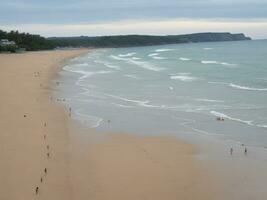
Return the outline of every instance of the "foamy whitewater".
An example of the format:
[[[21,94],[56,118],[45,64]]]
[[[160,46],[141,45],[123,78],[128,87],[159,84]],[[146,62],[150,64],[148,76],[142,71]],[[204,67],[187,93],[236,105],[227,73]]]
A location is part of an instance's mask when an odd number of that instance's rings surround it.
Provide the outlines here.
[[[267,40],[255,41],[229,42],[169,45],[142,47],[91,50],[87,55],[72,59],[65,67],[61,75],[62,83],[60,96],[70,100],[66,102],[73,108],[74,116],[89,126],[102,130],[117,131],[127,131],[141,133],[175,133],[180,132],[187,133],[208,134],[224,140],[229,140],[248,145],[255,146],[267,147]],[[222,117],[226,120],[222,122],[217,121],[216,117]]]

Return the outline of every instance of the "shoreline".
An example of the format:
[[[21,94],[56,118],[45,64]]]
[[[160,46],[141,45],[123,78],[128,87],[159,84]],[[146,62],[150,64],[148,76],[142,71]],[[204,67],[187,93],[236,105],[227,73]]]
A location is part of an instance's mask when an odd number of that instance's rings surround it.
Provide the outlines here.
[[[0,122],[1,131],[0,138],[0,155],[1,159],[0,172],[0,199],[36,199],[37,195],[42,199],[67,199],[72,195],[69,189],[68,172],[65,168],[68,161],[68,144],[69,140],[66,131],[67,116],[64,111],[64,108],[51,100],[52,84],[51,80],[56,77],[62,63],[66,59],[79,55],[88,50],[74,50],[72,51],[52,51],[30,52],[19,54],[5,54],[0,55],[0,89],[1,87]],[[38,186],[38,194],[36,192]]]
[[[37,195],[41,199],[102,199],[160,199],[175,199],[179,198],[194,199],[212,199],[213,190],[211,186],[203,176],[197,162],[194,146],[172,137],[154,136],[140,136],[119,133],[111,134],[96,134],[93,130],[82,127],[69,118],[67,108],[59,102],[50,100],[56,86],[53,82],[56,78],[64,63],[69,59],[87,52],[89,50],[61,50],[59,51],[31,52],[29,53],[0,55],[0,87],[2,91],[0,121],[1,128],[0,141],[0,157],[2,158],[0,168],[0,199],[35,199]],[[35,194],[37,186],[39,191]]]

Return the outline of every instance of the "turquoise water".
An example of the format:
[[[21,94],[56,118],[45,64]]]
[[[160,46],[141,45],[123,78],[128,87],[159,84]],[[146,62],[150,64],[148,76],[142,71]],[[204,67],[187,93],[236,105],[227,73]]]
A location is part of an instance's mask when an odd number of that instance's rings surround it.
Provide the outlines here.
[[[252,146],[267,147],[267,40],[252,41],[205,43],[169,45],[129,48],[101,49],[93,50],[89,53],[71,60],[61,73],[60,96],[66,99],[68,104],[72,107],[74,117],[89,126],[99,130],[116,131],[123,131],[150,134],[163,134],[167,133],[180,134],[202,134]],[[217,116],[223,117],[225,121],[216,121]]]

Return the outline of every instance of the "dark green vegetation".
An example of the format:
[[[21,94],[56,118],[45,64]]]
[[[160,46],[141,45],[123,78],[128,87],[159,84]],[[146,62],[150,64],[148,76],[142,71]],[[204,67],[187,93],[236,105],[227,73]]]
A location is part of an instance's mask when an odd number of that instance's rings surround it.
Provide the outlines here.
[[[186,43],[195,42],[205,42],[226,41],[249,40],[251,39],[243,34],[219,33],[197,33],[195,34],[180,35],[158,36],[136,35],[107,36],[95,37],[87,37],[83,36],[79,37],[61,37],[47,38],[50,40],[55,42],[56,46],[63,47],[68,46],[79,47],[77,46],[90,47],[118,47],[141,46],[155,45],[170,44]]]
[[[17,51],[18,47],[16,46],[0,46],[0,52],[10,52],[15,53]]]
[[[120,47],[143,46],[153,45],[174,44],[183,43],[204,42],[227,41],[249,40],[251,39],[243,34],[219,33],[201,33],[182,35],[155,36],[141,35],[128,35],[110,36],[88,37],[84,36],[78,37],[57,37],[45,38],[38,35],[34,35],[26,33],[20,33],[17,31],[5,32],[0,30],[0,39],[7,39],[16,42],[17,48],[24,48],[28,51],[53,49],[57,47]]]
[[[8,46],[2,46],[0,47],[0,51],[11,50],[12,53],[14,50],[14,48],[23,48],[28,51],[42,50],[46,50],[55,48],[55,46],[53,42],[45,38],[38,35],[34,35],[27,33],[20,33],[17,31],[6,32],[0,30],[0,40],[3,39],[8,39],[9,41],[13,41],[16,43],[16,47]]]

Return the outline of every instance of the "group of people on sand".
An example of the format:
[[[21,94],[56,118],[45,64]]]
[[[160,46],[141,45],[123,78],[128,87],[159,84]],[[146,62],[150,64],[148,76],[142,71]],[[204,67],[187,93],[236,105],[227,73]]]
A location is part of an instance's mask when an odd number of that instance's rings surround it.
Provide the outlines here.
[[[46,146],[47,154],[46,152],[47,159],[49,159],[51,154],[50,153],[50,147],[47,143]],[[45,166],[43,173],[44,171],[44,175],[42,177],[41,175],[40,182],[42,183],[44,179],[44,176],[46,176],[48,172],[48,170]],[[36,186],[35,189],[35,193],[36,195],[39,194],[40,187],[38,186]],[[46,144],[47,139],[47,135],[45,133],[43,137]],[[44,127],[48,126],[47,125],[46,121],[44,124]]]
[[[224,118],[222,117],[217,117],[216,120],[219,121],[224,121]]]
[[[246,156],[248,152],[248,150],[245,146],[244,153]],[[233,155],[233,151],[234,151],[232,147],[230,149],[230,154]]]

